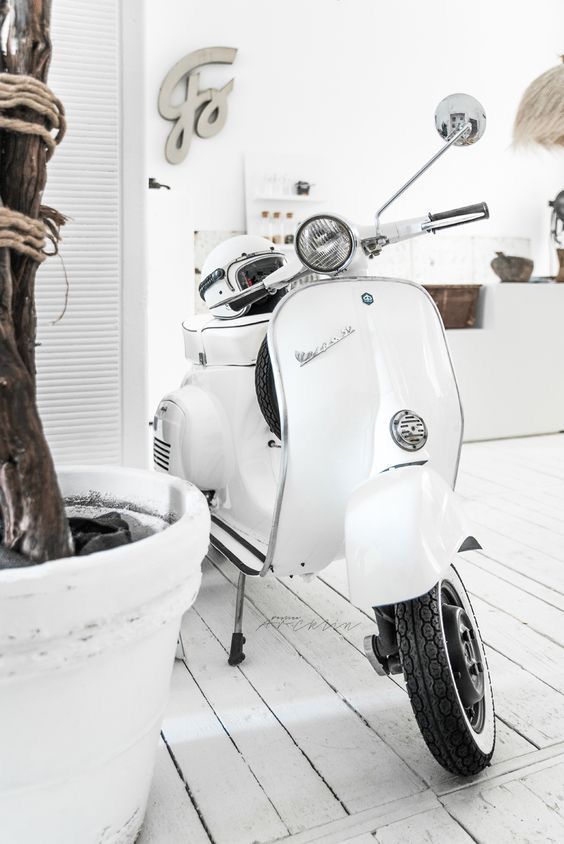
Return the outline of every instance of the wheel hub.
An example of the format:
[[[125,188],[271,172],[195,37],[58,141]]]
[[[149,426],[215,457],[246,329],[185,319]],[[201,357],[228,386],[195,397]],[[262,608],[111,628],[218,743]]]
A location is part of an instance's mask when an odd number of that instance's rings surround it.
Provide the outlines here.
[[[450,604],[443,604],[442,611],[445,637],[448,654],[459,695],[463,705],[467,709],[473,707],[483,698],[485,689],[484,670],[479,649],[470,619],[463,608]]]

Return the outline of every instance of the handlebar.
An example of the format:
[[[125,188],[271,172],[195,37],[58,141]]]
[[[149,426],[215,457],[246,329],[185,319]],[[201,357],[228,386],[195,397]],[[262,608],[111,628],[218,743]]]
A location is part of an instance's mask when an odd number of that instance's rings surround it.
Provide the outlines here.
[[[385,246],[426,234],[480,220],[489,218],[489,210],[487,204],[483,202],[437,213],[430,213],[426,216],[382,225],[375,234],[373,227],[360,228],[358,232],[361,249],[367,257],[373,257],[379,254]],[[227,305],[236,311],[253,304],[263,298],[265,294],[272,293],[294,281],[311,274],[295,254],[287,263],[248,290],[242,291],[215,304],[211,309]]]
[[[434,214],[429,212],[429,220],[434,221],[454,217],[472,214],[483,214],[486,218],[489,217],[489,211],[486,203],[480,203],[471,205],[447,211]]]
[[[489,218],[489,210],[486,203],[480,203],[433,214],[429,212],[427,216],[385,224],[374,234],[373,229],[366,228],[361,230],[361,246],[366,255],[373,257],[379,254],[385,246],[430,233],[434,233],[440,230],[484,219]]]
[[[429,222],[422,225],[422,229],[427,232],[435,232],[438,230],[453,227],[482,219],[489,219],[489,210],[486,203],[480,203],[433,214],[429,213],[428,218]]]

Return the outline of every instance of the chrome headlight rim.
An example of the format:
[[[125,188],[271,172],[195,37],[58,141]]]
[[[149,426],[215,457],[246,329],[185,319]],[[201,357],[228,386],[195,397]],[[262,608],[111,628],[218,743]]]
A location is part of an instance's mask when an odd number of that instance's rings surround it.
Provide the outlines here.
[[[295,247],[296,253],[299,259],[306,268],[318,274],[325,275],[335,275],[344,270],[349,266],[353,259],[360,241],[358,233],[348,221],[337,214],[319,213],[308,218],[302,222],[296,231],[295,238]],[[299,248],[300,236],[305,228],[316,220],[330,220],[335,221],[346,229],[350,239],[350,251],[346,259],[336,268],[331,270],[320,268],[309,261],[305,259]]]

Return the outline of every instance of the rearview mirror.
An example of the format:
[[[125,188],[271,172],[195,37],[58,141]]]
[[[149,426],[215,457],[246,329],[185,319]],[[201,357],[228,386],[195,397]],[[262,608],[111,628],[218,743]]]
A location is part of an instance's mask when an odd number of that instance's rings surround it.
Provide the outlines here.
[[[466,146],[477,142],[485,132],[486,124],[486,117],[484,109],[480,102],[469,94],[455,93],[444,98],[437,107],[435,114],[435,122],[436,128],[441,137],[446,141],[466,124],[470,124],[470,129],[453,143],[458,146]]]

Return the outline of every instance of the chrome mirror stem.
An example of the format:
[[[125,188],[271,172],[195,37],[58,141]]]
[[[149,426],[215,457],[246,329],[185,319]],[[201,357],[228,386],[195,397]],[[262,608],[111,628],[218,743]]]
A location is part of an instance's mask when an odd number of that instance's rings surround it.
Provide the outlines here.
[[[376,212],[375,219],[376,237],[380,236],[380,218],[383,212],[397,199],[437,161],[444,153],[464,135],[472,130],[472,126],[470,122],[466,122],[462,127],[450,135],[443,147],[416,172],[403,186],[399,188],[387,202]]]

